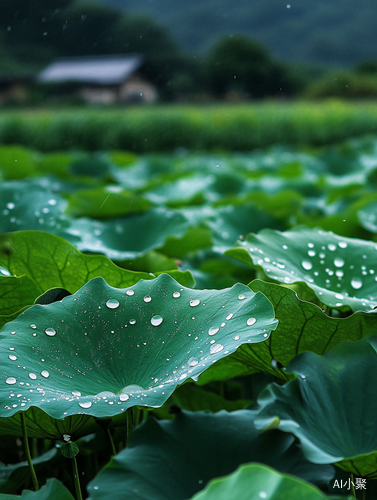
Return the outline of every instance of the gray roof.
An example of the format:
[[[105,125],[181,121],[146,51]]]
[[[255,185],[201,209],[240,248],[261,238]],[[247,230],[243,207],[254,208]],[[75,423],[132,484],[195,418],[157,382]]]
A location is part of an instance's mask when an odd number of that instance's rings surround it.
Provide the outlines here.
[[[45,68],[38,76],[38,80],[42,82],[60,83],[65,82],[72,81],[102,85],[119,85],[132,75],[142,64],[142,56],[138,55],[132,55],[118,56],[83,57],[65,58],[58,59]]]

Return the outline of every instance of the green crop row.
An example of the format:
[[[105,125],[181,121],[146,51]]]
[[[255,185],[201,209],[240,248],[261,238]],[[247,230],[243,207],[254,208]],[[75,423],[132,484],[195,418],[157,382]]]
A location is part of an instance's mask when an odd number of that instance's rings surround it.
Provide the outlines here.
[[[373,103],[346,103],[337,100],[319,103],[298,102],[294,103],[275,102],[225,105],[136,107],[116,109],[94,109],[7,111],[0,118],[0,144],[18,144],[46,151],[63,150],[75,148],[89,151],[115,149],[125,149],[141,153],[170,151],[180,148],[195,150],[249,151],[255,148],[264,147],[277,143],[289,145],[321,145],[334,143],[351,137],[377,132],[377,105]]]

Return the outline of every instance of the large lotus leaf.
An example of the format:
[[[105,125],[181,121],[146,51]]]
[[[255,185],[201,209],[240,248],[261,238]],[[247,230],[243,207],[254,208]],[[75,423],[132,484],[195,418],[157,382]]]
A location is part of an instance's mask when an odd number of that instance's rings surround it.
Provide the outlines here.
[[[105,277],[109,284],[120,287],[130,286],[140,279],[151,279],[150,274],[128,271],[118,267],[106,257],[101,255],[85,255],[81,253],[71,244],[59,237],[45,232],[33,231],[20,231],[0,236],[0,265],[4,266],[12,275],[20,276],[25,275],[33,281],[40,291],[38,295],[51,288],[56,287],[64,288],[72,293],[76,291],[88,281],[94,277],[101,276]]]
[[[249,500],[253,499],[280,500],[353,500],[352,496],[327,496],[314,486],[294,477],[285,474],[281,474],[271,468],[265,466],[260,464],[248,464],[240,467],[233,473],[226,477],[212,480],[204,490],[196,494],[191,500]]]
[[[53,479],[48,479],[46,485],[39,490],[35,492],[30,490],[24,490],[21,496],[16,495],[4,494],[0,494],[0,500],[50,500],[54,499],[59,500],[74,500],[74,498],[65,486],[56,479],[52,478]]]
[[[149,201],[128,191],[123,190],[118,186],[107,186],[103,188],[99,187],[94,189],[79,190],[72,194],[69,201],[66,213],[75,217],[90,217],[100,219],[115,217],[141,212],[145,212],[152,205]]]
[[[261,371],[268,372],[282,379],[287,379],[286,371],[282,370],[296,355],[306,351],[311,351],[317,354],[322,354],[329,351],[342,342],[347,341],[357,341],[368,335],[377,333],[377,315],[368,313],[357,312],[346,318],[332,318],[328,316],[315,304],[300,300],[294,291],[280,285],[255,280],[248,286],[255,292],[262,292],[270,301],[273,305],[278,323],[277,329],[264,343],[242,346],[233,354],[217,363],[201,375],[199,382],[204,384],[214,380],[220,380]]]
[[[308,352],[301,354],[292,361],[285,370],[289,373],[293,373],[297,376],[283,386],[272,384],[263,390],[258,400],[260,408],[255,421],[258,428],[264,428],[272,423],[285,432],[290,432],[299,438],[306,457],[313,463],[335,463],[343,469],[362,477],[377,478],[377,432],[375,423],[377,408],[376,388],[377,384],[377,337],[370,337],[357,342],[344,342],[325,355],[321,356]]]
[[[14,321],[5,325],[0,334],[0,358],[3,386],[0,390],[0,417],[9,417],[20,410],[24,411],[35,405],[54,418],[61,419],[69,415],[86,414],[99,417],[116,415],[135,405],[153,407],[160,407],[179,385],[189,378],[196,378],[213,363],[233,352],[243,343],[264,342],[276,325],[272,305],[263,294],[255,294],[244,285],[238,284],[227,290],[194,290],[183,287],[169,276],[164,274],[151,281],[142,280],[133,287],[126,289],[113,289],[101,278],[93,279],[75,294],[55,303],[43,306],[35,305],[25,311]]]
[[[290,231],[282,232],[266,229],[256,235],[252,234],[247,237],[245,241],[238,242],[236,248],[228,250],[226,254],[256,267],[260,267],[268,277],[286,284],[290,284],[301,281],[306,283],[315,293],[322,303],[332,308],[340,308],[347,306],[354,310],[360,310],[369,311],[377,306],[376,282],[377,278],[377,244],[372,242],[353,238],[341,237],[330,232],[300,227]]]
[[[43,186],[27,181],[11,182],[5,182],[0,185],[0,232],[8,232],[28,229],[43,230],[56,233],[62,230],[69,225],[68,219],[61,215],[68,203],[57,195],[47,191]]]
[[[114,261],[123,261],[129,259],[134,259],[162,246],[168,236],[173,235],[180,238],[185,234],[189,226],[189,222],[182,214],[161,208],[155,208],[142,214],[138,214],[105,222],[97,221],[81,218],[73,222],[64,237],[72,242],[81,252],[102,253]]]
[[[223,411],[216,414],[180,412],[172,421],[149,419],[135,430],[126,449],[113,458],[110,462],[88,486],[89,498],[103,500],[114,498],[133,498],[136,489],[140,500],[185,500],[204,488],[211,479],[228,474],[236,469],[240,464],[256,461],[268,464],[283,472],[288,472],[320,484],[327,484],[332,478],[335,471],[331,468],[322,468],[309,463],[295,443],[293,436],[284,436],[278,431],[271,431],[259,435],[253,423],[253,412],[246,409],[230,413]]]

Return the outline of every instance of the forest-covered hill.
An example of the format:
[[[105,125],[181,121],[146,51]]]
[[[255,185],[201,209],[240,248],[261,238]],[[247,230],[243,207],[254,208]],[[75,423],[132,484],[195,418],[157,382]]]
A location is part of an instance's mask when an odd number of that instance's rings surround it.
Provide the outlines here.
[[[203,53],[221,36],[244,32],[267,46],[276,57],[289,61],[338,66],[351,66],[365,59],[377,59],[377,32],[376,28],[377,4],[376,0],[314,0],[229,0],[192,0],[185,2],[173,0],[102,0],[102,2],[130,13],[144,13],[150,15],[169,29],[174,37],[184,48]]]

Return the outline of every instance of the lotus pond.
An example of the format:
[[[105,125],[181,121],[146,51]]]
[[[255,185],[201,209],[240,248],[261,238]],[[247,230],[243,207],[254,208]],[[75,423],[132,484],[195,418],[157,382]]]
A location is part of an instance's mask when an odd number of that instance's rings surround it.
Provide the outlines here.
[[[253,500],[375,499],[377,492],[377,138],[367,137],[320,149],[300,150],[280,147],[240,154],[194,154],[181,149],[173,154],[136,155],[126,151],[41,153],[18,146],[0,147],[0,500],[32,499]]]

